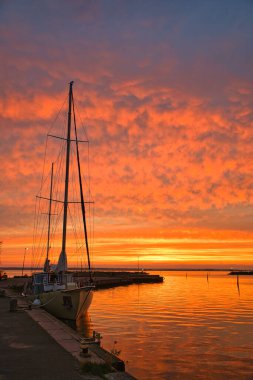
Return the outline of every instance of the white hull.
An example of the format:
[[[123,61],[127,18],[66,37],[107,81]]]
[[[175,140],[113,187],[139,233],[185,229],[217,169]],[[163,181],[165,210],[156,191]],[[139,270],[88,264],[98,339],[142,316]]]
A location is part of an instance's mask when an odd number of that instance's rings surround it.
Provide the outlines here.
[[[90,305],[92,300],[93,294],[92,290],[88,288],[75,288],[77,289],[65,290],[59,290],[41,293],[37,296],[40,300],[42,307],[47,311],[58,318],[74,320],[78,317],[86,313]]]

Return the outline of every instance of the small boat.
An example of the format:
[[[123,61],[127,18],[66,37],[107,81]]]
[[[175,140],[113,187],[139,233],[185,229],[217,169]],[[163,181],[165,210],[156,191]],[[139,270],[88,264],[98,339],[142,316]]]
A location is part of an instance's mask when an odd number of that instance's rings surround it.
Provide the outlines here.
[[[47,223],[46,254],[43,271],[35,272],[32,277],[32,283],[25,288],[25,293],[35,305],[40,306],[58,318],[74,320],[85,313],[88,309],[92,300],[92,291],[94,287],[92,279],[92,273],[90,263],[90,258],[87,228],[85,203],[92,203],[84,201],[84,196],[79,149],[79,140],[77,136],[77,132],[73,92],[73,82],[70,82],[68,96],[68,109],[67,126],[64,137],[60,136],[47,135],[59,139],[65,145],[63,170],[64,174],[62,195],[63,199],[58,198],[59,194],[53,195],[54,179],[54,163],[51,164],[50,187],[50,191],[47,196],[40,194],[37,198],[42,199],[47,205]],[[68,270],[67,249],[68,216],[70,203],[78,204],[82,221],[83,243],[84,250],[87,258],[87,282],[81,284],[76,281],[75,273]],[[62,205],[61,251],[58,258],[58,262],[53,271],[49,259],[51,246],[52,220],[53,213],[51,208],[55,201]],[[70,164],[71,149],[75,151],[75,156],[78,187],[79,200],[74,202],[69,201],[69,185],[72,166]]]

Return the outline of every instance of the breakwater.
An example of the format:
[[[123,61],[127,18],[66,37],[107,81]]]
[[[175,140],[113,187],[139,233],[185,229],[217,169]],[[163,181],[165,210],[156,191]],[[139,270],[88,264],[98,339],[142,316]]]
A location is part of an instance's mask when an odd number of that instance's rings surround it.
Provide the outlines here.
[[[95,289],[102,289],[114,287],[134,284],[155,283],[159,283],[163,282],[163,277],[159,275],[155,275],[144,272],[137,272],[115,271],[96,271],[92,273],[93,282],[94,280]],[[75,279],[80,285],[84,285],[88,280],[89,276],[89,272],[75,272]]]
[[[230,275],[236,275],[236,276],[240,275],[244,275],[251,276],[253,275],[253,271],[251,270],[234,270],[236,271],[232,271],[227,274]]]
[[[150,274],[146,272],[140,272],[118,271],[92,271],[92,278],[95,286],[95,290],[110,288],[135,284],[162,283],[164,279],[159,275]],[[31,276],[14,276],[1,281],[0,286],[2,288],[10,288],[17,291],[22,291],[22,290],[27,282],[31,281]],[[85,271],[75,271],[74,274],[75,279],[79,286],[84,286],[89,280],[89,272]]]

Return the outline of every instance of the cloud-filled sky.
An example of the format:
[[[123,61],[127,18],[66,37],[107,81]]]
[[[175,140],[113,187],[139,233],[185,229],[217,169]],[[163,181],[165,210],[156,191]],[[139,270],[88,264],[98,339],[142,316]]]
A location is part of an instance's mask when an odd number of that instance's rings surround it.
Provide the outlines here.
[[[244,0],[136,1],[33,0],[13,1],[1,0],[0,5],[0,33],[1,69],[0,104],[1,136],[0,153],[1,157],[0,238],[3,243],[2,264],[18,263],[25,247],[31,247],[35,193],[39,190],[43,158],[45,137],[67,94],[69,81],[74,80],[75,99],[82,119],[87,129],[90,143],[90,163],[92,192],[95,203],[95,244],[93,261],[95,265],[133,265],[138,255],[146,266],[228,265],[253,263],[253,25],[253,2]]]

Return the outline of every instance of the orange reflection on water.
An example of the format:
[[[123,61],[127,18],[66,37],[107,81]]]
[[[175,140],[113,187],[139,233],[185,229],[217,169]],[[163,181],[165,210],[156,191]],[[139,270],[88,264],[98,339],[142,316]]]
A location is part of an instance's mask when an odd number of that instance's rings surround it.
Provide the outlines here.
[[[76,324],[76,330],[81,336],[86,337],[91,337],[92,335],[92,328],[91,319],[89,313],[85,313],[84,315],[80,315],[76,320],[75,322]]]
[[[99,291],[95,292],[90,314],[78,324],[79,331],[90,334],[95,330],[103,335],[102,345],[109,350],[115,347],[121,352],[120,357],[126,361],[127,369],[140,380],[155,379],[232,379],[245,378],[253,374],[253,356],[251,343],[253,338],[253,277],[240,277],[238,285],[237,277],[218,272],[179,272],[162,272],[165,279],[164,284],[157,284],[135,285]],[[82,324],[87,324],[85,328]]]

